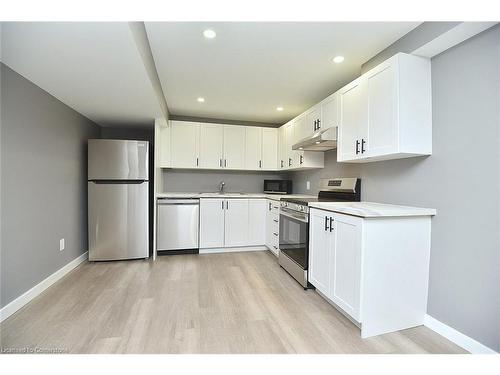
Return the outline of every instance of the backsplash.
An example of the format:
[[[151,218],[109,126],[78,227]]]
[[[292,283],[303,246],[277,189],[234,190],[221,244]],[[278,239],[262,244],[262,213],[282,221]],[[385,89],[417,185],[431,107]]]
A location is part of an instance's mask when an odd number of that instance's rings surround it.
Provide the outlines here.
[[[263,192],[263,183],[265,179],[286,179],[288,175],[284,173],[270,172],[219,171],[205,170],[163,170],[162,174],[164,191],[167,192],[212,192],[217,191],[221,181],[225,181],[225,186],[224,190],[228,192],[236,192],[259,193]]]

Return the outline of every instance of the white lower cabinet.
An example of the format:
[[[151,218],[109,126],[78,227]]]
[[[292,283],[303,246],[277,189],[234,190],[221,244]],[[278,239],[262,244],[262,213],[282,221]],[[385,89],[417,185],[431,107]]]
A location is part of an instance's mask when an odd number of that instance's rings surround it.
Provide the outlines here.
[[[216,249],[250,247],[262,247],[264,250],[266,231],[266,199],[237,199],[202,198],[200,201],[200,249]]]
[[[361,257],[361,243],[363,219],[356,217],[345,215],[330,215],[332,218],[328,231],[333,235],[330,248],[332,250],[328,265],[331,271],[329,276],[330,294],[332,301],[342,308],[346,312],[358,322],[360,319],[360,295]]]
[[[225,247],[231,247],[248,246],[249,242],[249,230],[248,226],[249,220],[249,203],[248,199],[228,199],[224,202],[226,203],[225,212],[225,235],[224,240]]]
[[[251,246],[260,246],[265,244],[266,238],[266,199],[248,199],[248,238],[249,236],[248,244]]]
[[[309,269],[308,274],[309,282],[315,286],[317,290],[326,295],[330,295],[330,264],[332,241],[333,236],[326,229],[330,215],[325,215],[324,212],[317,210],[311,210],[309,215],[310,219],[310,249],[314,249],[314,251],[310,251],[309,258]]]
[[[200,199],[200,226],[199,236],[200,248],[218,248],[224,246],[225,212],[225,200],[221,199]]]
[[[309,282],[331,303],[360,327],[363,338],[422,325],[427,311],[427,302],[430,248],[431,216],[364,218],[312,208],[310,214],[309,268],[308,273]]]
[[[266,224],[265,233],[265,245],[271,252],[277,256],[279,255],[279,202],[269,199],[266,202],[266,215],[265,220]]]

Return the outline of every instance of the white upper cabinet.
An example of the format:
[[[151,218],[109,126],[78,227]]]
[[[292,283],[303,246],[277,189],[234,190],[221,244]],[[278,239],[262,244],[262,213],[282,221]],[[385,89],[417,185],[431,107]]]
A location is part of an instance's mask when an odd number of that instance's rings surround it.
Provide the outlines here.
[[[363,77],[360,77],[343,88],[339,91],[340,107],[340,117],[341,125],[338,129],[338,138],[337,161],[355,160],[361,155],[361,140],[366,137],[367,110],[367,106],[365,105],[366,99],[365,81]]]
[[[278,130],[278,168],[281,169],[286,169],[288,164],[287,155],[288,155],[287,151],[286,132],[286,125],[282,125]]]
[[[309,135],[311,135],[322,128],[322,119],[321,102],[310,109],[307,113],[305,117],[306,127],[307,131],[304,137],[301,138],[303,138]]]
[[[306,122],[301,120],[305,119],[305,115],[293,120],[292,120],[280,127],[278,131],[279,135],[279,148],[278,169],[287,170],[294,170],[318,168],[324,168],[324,152],[293,150],[292,146],[299,141],[300,132],[299,127]]]
[[[332,127],[338,127],[339,123],[339,96],[337,92],[324,99],[321,103],[321,108],[320,129],[325,130]]]
[[[170,151],[171,127],[168,123],[162,121],[162,125],[156,125],[155,130],[156,128],[156,135],[154,136],[159,137],[158,145],[160,145],[159,149],[156,151],[158,159],[158,167],[163,168],[167,168],[171,167],[171,149]],[[164,122],[167,125],[163,125]]]
[[[173,168],[197,168],[199,163],[199,135],[200,127],[199,123],[189,122],[171,121],[170,141],[171,157],[171,164]]]
[[[305,113],[298,116],[298,117],[293,120],[293,140],[292,145],[300,140],[309,136],[312,134],[312,128],[309,127],[308,118],[308,113]]]
[[[262,161],[261,166],[263,170],[276,170],[278,167],[278,128],[262,128]]]
[[[245,127],[245,143],[246,141],[245,150],[245,168],[249,170],[254,170],[262,168],[262,128],[258,127]]]
[[[228,125],[224,125],[224,157],[223,164],[224,168],[229,169],[238,169],[240,170],[245,169],[245,127],[241,126]]]
[[[170,121],[162,126],[155,126],[155,135],[158,139],[158,148],[155,158],[157,166],[161,168],[183,168],[253,170],[278,170],[278,129],[247,126],[230,125],[177,121]]]
[[[223,167],[223,143],[224,125],[204,123],[200,125],[199,166],[202,168],[219,169]]]
[[[287,124],[283,125],[285,126],[285,147],[286,147],[284,155],[283,154],[285,161],[285,168],[292,168],[293,166],[293,161],[296,151],[292,150],[292,147],[295,141],[294,134],[294,121],[292,121]]]
[[[427,155],[432,154],[432,113],[431,90],[431,70],[430,59],[399,53],[366,73],[340,90],[340,120],[338,146],[338,161],[351,162],[364,162]]]

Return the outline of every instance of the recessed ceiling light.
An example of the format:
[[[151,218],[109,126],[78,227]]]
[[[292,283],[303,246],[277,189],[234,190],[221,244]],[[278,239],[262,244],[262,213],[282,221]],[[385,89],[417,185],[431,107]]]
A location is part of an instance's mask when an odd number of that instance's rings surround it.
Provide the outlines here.
[[[199,97],[198,96],[197,101],[201,103],[205,102],[205,99],[203,97]]]
[[[212,39],[216,37],[216,33],[214,30],[210,29],[207,29],[203,31],[203,33],[204,37],[208,39]]]
[[[303,150],[303,147],[299,147],[299,150]]]
[[[342,63],[344,60],[344,56],[337,56],[333,58],[333,62],[339,64],[337,63]]]
[[[315,144],[320,144],[321,142],[320,141],[316,141]]]
[[[279,106],[275,108],[277,109],[275,110],[279,111],[283,111],[284,108],[281,106]]]

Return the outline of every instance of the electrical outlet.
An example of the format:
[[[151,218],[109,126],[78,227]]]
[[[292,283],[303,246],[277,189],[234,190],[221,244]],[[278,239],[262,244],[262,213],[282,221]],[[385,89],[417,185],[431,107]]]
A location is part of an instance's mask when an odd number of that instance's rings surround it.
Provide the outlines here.
[[[306,184],[306,189],[309,190],[310,190],[310,181],[307,181]]]
[[[65,248],[65,239],[63,238],[59,240],[61,241],[60,242],[59,251],[63,251]]]

